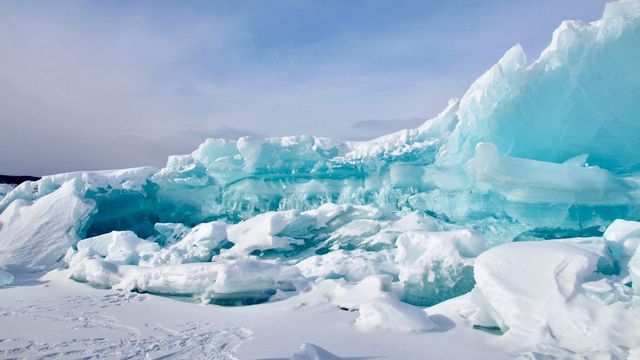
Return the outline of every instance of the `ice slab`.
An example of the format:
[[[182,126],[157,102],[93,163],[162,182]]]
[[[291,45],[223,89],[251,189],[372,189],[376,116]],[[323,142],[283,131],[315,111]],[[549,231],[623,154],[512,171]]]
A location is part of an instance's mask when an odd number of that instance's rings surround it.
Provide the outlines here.
[[[224,305],[247,305],[266,301],[280,289],[287,291],[295,290],[293,283],[299,276],[295,269],[255,260],[234,260],[211,263],[194,263],[148,267],[121,265],[95,258],[84,258],[72,266],[70,274],[71,278],[101,288],[113,288],[127,291],[148,292],[154,294],[189,297],[205,303],[214,303]]]

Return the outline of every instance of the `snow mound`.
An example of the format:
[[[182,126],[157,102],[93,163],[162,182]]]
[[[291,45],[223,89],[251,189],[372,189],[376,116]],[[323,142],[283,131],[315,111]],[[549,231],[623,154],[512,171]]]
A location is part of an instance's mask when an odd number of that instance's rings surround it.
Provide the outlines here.
[[[306,343],[301,346],[299,350],[290,357],[290,360],[339,360],[344,359],[333,354],[319,346],[310,343]]]
[[[94,201],[82,199],[77,188],[81,185],[78,181],[69,181],[55,191],[35,201],[19,200],[14,201],[0,215],[0,266],[11,271],[36,271],[49,270],[58,264],[70,246],[76,245],[94,209]]]
[[[601,299],[589,295],[613,290],[607,281],[616,278],[605,278],[595,272],[600,255],[568,242],[558,241],[521,242],[502,245],[489,250],[476,259],[474,270],[476,285],[470,297],[476,308],[466,314],[476,327],[487,329],[495,329],[503,332],[515,351],[532,348],[541,355],[564,357],[568,354],[583,354],[589,357],[625,352],[625,348],[636,347],[640,344],[636,329],[640,326],[640,315],[629,307],[628,301],[608,304]]]

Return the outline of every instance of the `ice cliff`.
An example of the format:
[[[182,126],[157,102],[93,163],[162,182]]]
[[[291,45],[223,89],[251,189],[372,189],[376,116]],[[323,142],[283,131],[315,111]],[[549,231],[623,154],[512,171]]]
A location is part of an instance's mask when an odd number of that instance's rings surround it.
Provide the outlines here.
[[[605,230],[617,218],[640,221],[640,1],[625,0],[608,4],[601,19],[594,22],[566,21],[554,32],[552,41],[537,60],[528,63],[520,45],[514,46],[459,99],[453,99],[441,113],[420,126],[361,143],[306,136],[259,139],[246,137],[236,141],[208,139],[189,155],[171,156],[163,169],[147,168],[52,175],[0,192],[0,267],[13,272],[46,270],[58,266],[70,266],[72,278],[100,287],[195,297],[203,301],[225,304],[245,304],[286,297],[309,288],[311,280],[342,281],[348,290],[367,279],[363,297],[345,307],[362,311],[356,326],[370,330],[404,317],[412,318],[396,326],[407,331],[432,329],[429,320],[409,316],[415,309],[397,300],[427,306],[472,291],[474,307],[465,314],[476,326],[508,333],[521,340],[538,331],[557,338],[580,336],[586,316],[574,308],[601,308],[616,303],[616,317],[639,296],[640,253],[637,249],[640,225],[618,221]],[[612,351],[605,343],[586,350],[567,340],[571,350]],[[627,345],[616,350],[622,354],[640,343],[619,339]],[[533,310],[555,321],[547,322],[525,312]],[[546,283],[557,283],[559,288],[544,292]],[[540,269],[539,276],[533,276],[526,268]],[[530,303],[518,303],[523,295]],[[516,278],[499,274],[522,274]]]

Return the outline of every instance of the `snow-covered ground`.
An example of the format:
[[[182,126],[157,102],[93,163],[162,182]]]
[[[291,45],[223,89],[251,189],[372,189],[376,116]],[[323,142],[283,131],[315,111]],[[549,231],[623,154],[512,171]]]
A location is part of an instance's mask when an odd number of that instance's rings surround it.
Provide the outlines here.
[[[318,290],[277,302],[243,307],[229,307],[197,304],[181,299],[110,290],[95,289],[68,279],[68,270],[57,271],[45,274],[19,275],[12,286],[0,290],[0,358],[45,358],[73,359],[94,357],[120,359],[127,358],[150,358],[157,359],[171,356],[184,359],[287,359],[299,351],[304,343],[312,344],[343,358],[354,359],[496,359],[509,358],[500,342],[500,336],[474,329],[457,313],[466,298],[455,299],[428,309],[429,319],[437,325],[436,331],[406,334],[389,331],[361,332],[353,325],[358,313],[342,310]]]

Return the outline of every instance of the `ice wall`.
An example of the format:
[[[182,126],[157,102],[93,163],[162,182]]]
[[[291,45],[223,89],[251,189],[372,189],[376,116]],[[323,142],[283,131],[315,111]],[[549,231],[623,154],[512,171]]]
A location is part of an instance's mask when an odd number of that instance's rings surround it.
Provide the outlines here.
[[[497,242],[504,242],[533,231],[535,236],[553,237],[568,230],[593,235],[615,218],[639,218],[638,193],[640,162],[640,71],[637,61],[640,56],[640,7],[636,1],[622,1],[607,5],[601,20],[590,23],[566,21],[554,32],[551,44],[536,61],[528,65],[522,48],[517,45],[508,51],[499,62],[478,79],[460,100],[452,100],[444,111],[421,126],[365,142],[343,142],[307,136],[262,139],[242,138],[237,141],[209,139],[190,155],[171,156],[166,167],[149,178],[150,214],[159,220],[192,224],[219,218],[235,222],[267,211],[312,209],[324,203],[370,204],[389,211],[408,209],[430,214],[445,221],[492,233]],[[490,230],[485,220],[501,222],[501,231]]]

